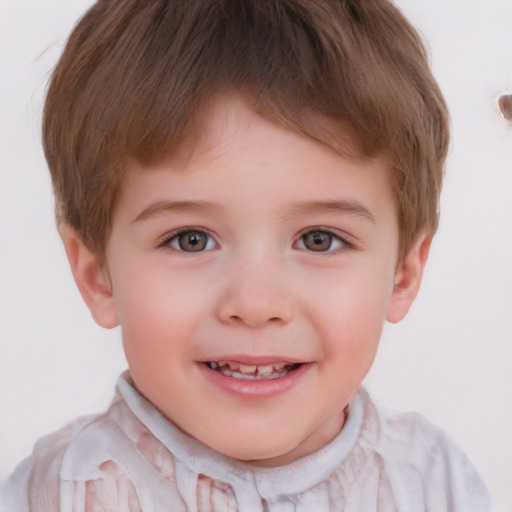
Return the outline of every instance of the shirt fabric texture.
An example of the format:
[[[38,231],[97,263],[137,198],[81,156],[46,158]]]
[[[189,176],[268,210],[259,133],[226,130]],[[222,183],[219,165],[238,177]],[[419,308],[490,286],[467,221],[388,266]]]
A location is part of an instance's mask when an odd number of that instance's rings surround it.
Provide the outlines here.
[[[80,419],[60,431],[42,438],[36,444],[31,457],[21,462],[3,487],[0,499],[0,512],[352,512],[489,512],[490,506],[485,486],[463,453],[447,436],[417,413],[398,413],[376,406],[364,389],[360,389],[350,404],[346,424],[338,436],[321,450],[290,464],[275,468],[255,467],[222,455],[183,433],[137,392],[127,371],[118,380],[115,398],[105,414]]]

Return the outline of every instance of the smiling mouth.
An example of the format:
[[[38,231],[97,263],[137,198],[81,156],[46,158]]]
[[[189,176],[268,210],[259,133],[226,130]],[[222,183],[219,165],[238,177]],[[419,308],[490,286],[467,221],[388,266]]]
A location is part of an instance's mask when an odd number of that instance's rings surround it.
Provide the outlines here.
[[[239,379],[250,380],[268,380],[282,378],[301,367],[302,363],[289,363],[285,362],[273,363],[265,365],[247,365],[232,361],[218,361],[216,362],[207,362],[206,365],[211,369],[225,376]]]

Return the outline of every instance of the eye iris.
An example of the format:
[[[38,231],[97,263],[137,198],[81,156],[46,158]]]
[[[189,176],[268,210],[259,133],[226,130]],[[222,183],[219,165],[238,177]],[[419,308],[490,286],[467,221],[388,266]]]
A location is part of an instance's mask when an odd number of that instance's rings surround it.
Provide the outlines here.
[[[312,232],[307,234],[303,236],[304,245],[309,249],[313,251],[325,251],[329,249],[332,245],[333,237],[331,234],[322,232]]]
[[[204,250],[207,244],[207,237],[204,233],[196,232],[187,232],[189,233],[184,233],[179,236],[179,245],[181,250],[191,252],[198,252]]]

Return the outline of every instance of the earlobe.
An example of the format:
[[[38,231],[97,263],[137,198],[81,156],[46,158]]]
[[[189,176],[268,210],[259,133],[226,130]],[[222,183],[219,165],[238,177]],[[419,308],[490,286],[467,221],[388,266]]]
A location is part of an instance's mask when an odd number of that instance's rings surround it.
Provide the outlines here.
[[[58,229],[65,248],[75,282],[94,319],[100,326],[110,329],[116,327],[119,323],[113,296],[111,283],[105,266],[100,264],[97,258],[83,242],[73,229],[67,225],[61,224]]]
[[[431,236],[421,235],[413,245],[406,255],[404,259],[396,270],[394,286],[389,303],[386,317],[389,322],[393,323],[397,323],[405,317],[418,293],[420,288],[424,268],[427,261],[432,239]]]

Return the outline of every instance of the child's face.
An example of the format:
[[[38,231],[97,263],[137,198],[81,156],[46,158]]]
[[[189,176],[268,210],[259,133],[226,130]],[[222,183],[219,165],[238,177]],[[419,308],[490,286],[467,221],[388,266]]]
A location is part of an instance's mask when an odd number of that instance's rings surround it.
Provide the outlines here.
[[[290,462],[325,445],[335,437],[343,425],[343,409],[355,393],[372,364],[386,316],[397,321],[411,304],[399,297],[396,284],[403,274],[396,268],[399,237],[397,218],[384,161],[358,162],[346,160],[325,146],[267,122],[239,101],[219,103],[206,125],[207,136],[200,141],[190,159],[174,160],[151,169],[130,169],[113,215],[113,229],[105,251],[112,298],[90,309],[101,324],[108,308],[121,324],[125,351],[136,387],[165,415],[187,433],[219,451],[236,458],[271,465]]]

